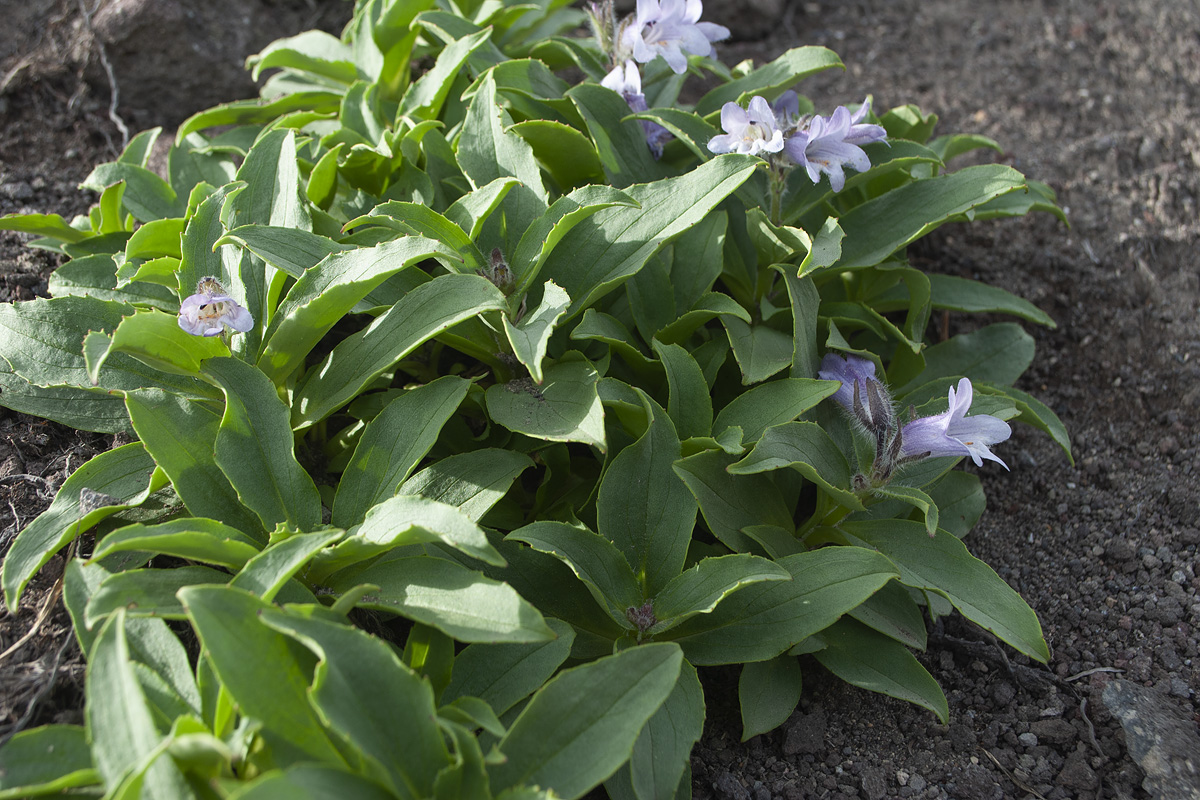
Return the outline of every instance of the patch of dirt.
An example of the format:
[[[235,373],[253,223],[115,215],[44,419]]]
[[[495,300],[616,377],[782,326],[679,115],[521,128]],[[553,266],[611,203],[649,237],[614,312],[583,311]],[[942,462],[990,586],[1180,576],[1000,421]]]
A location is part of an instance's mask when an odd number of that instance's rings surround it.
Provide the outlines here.
[[[723,61],[766,60],[797,44],[825,44],[839,53],[849,70],[812,79],[802,87],[823,113],[872,93],[878,109],[910,101],[942,117],[940,131],[985,133],[1007,148],[1002,160],[1055,188],[1072,221],[1068,230],[1048,216],[942,228],[916,251],[930,270],[993,282],[1036,303],[1058,321],[1055,330],[1033,329],[1039,354],[1020,384],[1059,413],[1073,437],[1074,468],[1044,435],[1021,427],[999,452],[1013,470],[981,470],[992,506],[966,544],[1025,597],[1039,614],[1053,653],[1048,669],[1008,654],[985,633],[953,618],[933,628],[923,661],[945,689],[952,713],[948,727],[914,706],[847,687],[806,659],[802,706],[781,729],[741,744],[734,669],[703,670],[710,722],[693,755],[693,793],[698,798],[956,798],[1145,798],[1142,770],[1127,755],[1123,731],[1100,699],[1115,674],[1151,689],[1193,721],[1197,720],[1200,514],[1200,277],[1195,256],[1200,192],[1200,6],[1168,0],[997,0],[984,8],[967,0],[870,0],[782,3],[774,25],[729,23],[750,0],[709,1],[705,18],[729,24],[743,38],[770,29],[767,38],[722,46]],[[91,201],[74,187],[119,142],[102,85],[84,89],[73,72],[31,83],[0,97],[0,212],[81,213]],[[107,439],[0,410],[0,538],[6,539],[43,509],[71,466],[111,445]],[[0,735],[27,712],[69,627],[58,611],[21,650],[0,661]],[[0,300],[28,299],[43,292],[54,257],[24,248],[21,236],[0,232]],[[69,646],[52,692],[43,697],[30,720],[78,719],[83,665]],[[38,578],[19,617],[0,617],[0,652],[28,631],[60,568],[54,564]],[[187,116],[166,87],[160,104],[126,112],[147,126]],[[980,321],[954,317],[954,330]]]

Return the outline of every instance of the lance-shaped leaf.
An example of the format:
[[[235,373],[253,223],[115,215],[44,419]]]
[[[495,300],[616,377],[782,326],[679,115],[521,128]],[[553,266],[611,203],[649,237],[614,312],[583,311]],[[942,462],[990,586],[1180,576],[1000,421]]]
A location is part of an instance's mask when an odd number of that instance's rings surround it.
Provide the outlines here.
[[[560,620],[549,618],[545,621],[557,637],[553,641],[515,644],[471,644],[455,656],[451,680],[442,695],[442,702],[446,703],[460,697],[475,697],[484,701],[500,716],[538,689],[550,679],[569,655],[575,634],[571,626]]]
[[[146,551],[233,568],[238,568],[259,553],[261,546],[258,542],[236,529],[212,519],[190,517],[153,525],[135,524],[120,528],[104,537],[96,547],[91,557],[94,562],[117,552]]]
[[[177,279],[177,289],[180,297],[186,297],[195,292],[198,282],[205,277],[216,277],[237,302],[247,308],[258,318],[257,308],[251,307],[244,288],[237,279],[241,254],[233,247],[217,247],[216,243],[223,237],[226,231],[221,219],[221,210],[230,193],[236,188],[238,184],[229,184],[213,192],[199,204],[190,218],[181,239],[181,256]]]
[[[310,563],[314,555],[330,544],[342,538],[345,533],[337,528],[310,533],[293,535],[281,541],[275,542],[247,562],[230,583],[231,586],[249,591],[269,602],[275,599],[276,595],[293,576]]]
[[[0,355],[0,406],[22,413],[55,421],[80,430],[108,433],[130,432],[130,423],[120,397],[68,386],[40,387],[32,384],[14,373],[9,363]]]
[[[417,495],[453,506],[473,522],[479,522],[484,516],[507,492],[516,478],[534,463],[525,454],[505,449],[487,448],[480,450],[457,454],[441,460],[415,474],[401,485],[396,494]]]
[[[306,272],[329,256],[352,249],[325,236],[299,229],[252,224],[235,228],[217,240],[216,245],[234,244],[247,249],[266,263],[296,278],[301,278]]]
[[[957,335],[924,351],[925,369],[918,377],[895,389],[898,398],[924,383],[940,378],[964,376],[975,382],[987,382],[1004,386],[1013,384],[1032,362],[1035,346],[1033,338],[1015,322],[992,324],[971,333]]]
[[[735,316],[725,315],[721,318],[742,375],[742,383],[748,386],[763,381],[792,364],[793,340],[789,335],[763,324],[750,325]]]
[[[927,634],[923,615],[913,598],[910,590],[897,581],[891,581],[850,613],[852,617],[899,642],[913,648],[924,650],[927,644]]]
[[[435,256],[457,258],[444,244],[418,236],[409,236],[370,247],[333,254],[305,273],[290,290],[275,315],[265,337],[266,343],[257,365],[275,382],[279,384],[300,366],[314,345],[370,291],[390,277],[416,263]]]
[[[682,571],[695,524],[697,504],[684,482],[674,472],[673,465],[681,456],[680,442],[670,418],[661,408],[642,395],[650,420],[646,433],[615,456],[605,472],[597,497],[597,524],[600,534],[614,543],[632,568],[645,598],[653,597]]]
[[[761,161],[748,156],[726,155],[712,160],[681,176],[629,187],[624,191],[638,206],[617,206],[604,209],[577,224],[559,243],[544,262],[541,277],[549,277],[565,289],[573,300],[569,316],[577,316],[602,296],[641,269],[649,259],[665,245],[700,221],[717,205],[746,181]]]
[[[70,789],[100,784],[102,778],[95,767],[85,727],[72,725],[46,725],[16,733],[0,751],[0,797],[4,799],[48,795]]]
[[[441,543],[486,563],[503,566],[504,560],[488,542],[484,531],[456,507],[416,495],[398,494],[369,509],[361,525],[351,529],[347,538],[315,561],[308,574],[311,580],[318,581],[340,569],[368,560],[397,547],[427,543]]]
[[[485,395],[488,413],[495,422],[510,430],[548,441],[575,441],[593,445],[603,450],[605,446],[604,413],[597,391],[598,374],[591,364],[584,360],[559,361],[545,369],[543,384],[539,387],[530,379],[519,379],[489,387]]]
[[[215,461],[234,488],[242,502],[256,513],[269,531],[283,521],[296,530],[309,531],[321,521],[321,502],[316,487],[308,473],[297,462],[293,449],[294,439],[287,417],[288,412],[269,379],[259,370],[235,358],[219,358],[206,361],[205,372],[219,383],[226,397],[226,408],[215,440]]]
[[[191,376],[199,372],[201,363],[205,359],[230,355],[229,347],[218,337],[195,336],[181,329],[176,316],[153,310],[136,313],[122,320],[110,338],[98,333],[89,334],[84,353],[92,383],[99,384],[101,368],[111,353],[123,352],[156,369],[172,373]],[[93,344],[100,346],[93,350]]]
[[[378,205],[367,214],[351,220],[345,224],[344,229],[349,230],[366,225],[376,225],[410,235],[418,235],[443,244],[457,256],[448,258],[443,254],[439,260],[448,270],[459,272],[474,272],[483,268],[487,261],[472,239],[463,229],[446,217],[420,203],[406,202],[393,200]]]
[[[497,746],[508,760],[488,767],[493,792],[523,785],[538,785],[568,800],[578,798],[612,774],[629,757],[644,725],[676,688],[683,654],[672,644],[651,644],[637,647],[561,673],[535,695]]]
[[[649,631],[654,635],[670,629],[697,614],[709,613],[729,595],[747,586],[764,581],[791,580],[791,572],[770,560],[747,554],[735,554],[726,556],[704,558],[691,568],[683,572],[670,581],[654,599],[654,611],[658,621]]]
[[[433,692],[428,683],[410,670],[384,642],[346,624],[272,611],[261,617],[266,625],[299,641],[319,658],[312,686],[312,702],[327,724],[371,760],[371,772],[380,771],[401,797],[429,797],[437,772],[451,761],[436,725]]]
[[[628,626],[626,611],[641,605],[645,597],[625,555],[608,539],[591,531],[555,521],[540,521],[523,527],[511,533],[507,538],[524,542],[540,552],[551,554],[566,564],[585,585],[596,601],[619,625]]]
[[[489,579],[456,563],[440,558],[418,556],[390,559],[349,575],[335,575],[329,582],[329,587],[339,594],[366,583],[379,587],[361,598],[359,605],[400,615],[435,628],[461,642],[532,642],[549,640],[554,637],[538,610],[518,595],[509,585]]]
[[[309,699],[309,678],[315,659],[288,637],[266,626],[259,620],[272,606],[249,593],[234,587],[187,587],[180,592],[180,598],[204,649],[204,656],[213,668],[223,687],[232,697],[243,715],[262,724],[260,735],[272,749],[275,763],[287,763],[294,760],[314,760],[343,767],[347,766]]]
[[[705,116],[719,110],[726,102],[735,102],[747,95],[761,95],[770,100],[805,77],[830,68],[843,66],[841,61],[835,53],[823,47],[807,46],[789,50],[771,62],[742,77],[725,83],[707,93],[697,104],[697,112]]]
[[[68,243],[79,242],[94,235],[89,231],[71,227],[59,214],[8,214],[0,217],[0,230],[7,230],[33,234],[42,237]]]
[[[664,344],[656,339],[651,342],[652,347],[662,364],[667,378],[669,392],[667,411],[681,439],[699,436],[709,436],[712,432],[713,416],[711,394],[703,373],[696,361],[683,347],[673,344]]]
[[[448,207],[444,216],[461,228],[470,241],[474,241],[478,238],[487,219],[503,200],[511,189],[520,184],[515,178],[501,177],[461,197]]]
[[[727,427],[739,426],[743,431],[743,442],[749,444],[758,441],[766,429],[795,420],[803,413],[834,393],[838,387],[836,382],[805,378],[785,378],[757,386],[739,395],[719,412],[713,424],[713,432],[719,436]]]
[[[125,633],[125,615],[119,610],[100,631],[88,659],[86,716],[89,736],[93,744],[92,754],[105,786],[111,791],[142,762],[143,758],[158,747],[162,738],[155,726],[148,703],[137,677]],[[182,774],[171,759],[158,758],[151,764],[143,780],[147,796],[164,797],[193,797]]]
[[[125,392],[125,404],[135,431],[158,466],[170,479],[174,489],[190,513],[197,517],[211,517],[235,528],[263,544],[267,541],[262,521],[238,499],[237,493],[217,464],[214,455],[215,442],[220,428],[221,416],[205,406],[168,392],[149,389]]]
[[[929,495],[914,487],[895,484],[874,489],[873,493],[879,496],[897,500],[916,509],[921,512],[924,518],[926,530],[930,536],[935,536],[939,526],[939,508]]]
[[[619,188],[624,188],[632,184],[663,177],[665,170],[652,156],[647,145],[646,134],[641,124],[630,116],[630,106],[619,94],[592,83],[585,83],[574,87],[567,94],[583,118],[609,183]]]
[[[275,68],[305,71],[348,85],[354,82],[358,76],[350,48],[336,37],[323,31],[311,30],[296,35],[275,40],[261,51],[247,59],[247,67],[251,69],[253,79],[257,81],[264,70]]]
[[[775,657],[803,639],[822,630],[856,606],[897,575],[896,569],[886,557],[865,548],[849,547],[828,547],[778,559],[776,563],[791,572],[792,581],[775,581],[748,587],[733,594],[710,613],[695,616],[667,633],[666,638],[678,642],[684,649],[690,663],[700,665],[760,661]]]
[[[546,281],[542,299],[536,310],[527,314],[515,325],[509,321],[507,316],[503,317],[505,333],[517,359],[526,366],[535,383],[542,385],[543,379],[542,362],[545,356],[548,344],[558,322],[563,316],[571,302],[567,293],[551,281]]]
[[[125,183],[125,190],[121,198],[123,207],[140,222],[148,222],[159,219],[185,216],[183,204],[170,185],[155,173],[137,164],[112,162],[98,165],[81,184],[81,188],[102,192],[107,188],[121,182]]]
[[[24,588],[30,579],[61,547],[105,518],[126,508],[137,506],[166,483],[166,476],[159,470],[140,442],[134,442],[97,455],[81,466],[62,484],[49,508],[32,521],[17,535],[3,561],[3,585],[6,603],[11,611],[15,611]]]
[[[302,194],[294,131],[290,129],[277,129],[261,135],[251,148],[237,174],[237,180],[246,184],[230,193],[226,208],[221,212],[232,228],[249,224],[258,224],[309,230],[312,226],[311,214]]]
[[[758,525],[770,525],[790,531],[794,529],[791,510],[777,487],[767,476],[753,475],[732,475],[727,469],[739,459],[721,450],[705,450],[676,462],[674,469],[696,499],[709,531],[733,551],[744,552],[759,550],[754,540],[741,531],[745,528]]]
[[[986,564],[972,556],[960,540],[941,530],[933,537],[928,536],[922,523],[902,520],[845,522],[843,526],[851,536],[890,558],[900,571],[900,581],[906,585],[943,595],[968,619],[990,631],[1019,651],[1043,663],[1049,659],[1049,652],[1036,616],[1023,599]]]
[[[570,125],[553,120],[530,119],[515,123],[508,130],[521,136],[531,147],[536,158],[553,179],[563,188],[602,184],[606,178],[594,145],[587,135]],[[608,188],[599,185],[594,188]]]
[[[456,76],[461,72],[469,57],[488,40],[492,32],[489,28],[458,39],[444,48],[439,54],[434,65],[420,78],[409,86],[400,103],[400,113],[419,119],[436,119],[447,98]]]
[[[132,617],[156,617],[166,619],[182,619],[186,616],[183,607],[176,595],[181,588],[207,584],[223,585],[229,582],[229,574],[209,567],[195,566],[184,566],[170,569],[154,568],[125,570],[106,577],[90,598],[85,609],[84,621],[88,627],[94,627],[98,621],[118,611],[123,611]]]
[[[311,372],[297,391],[293,407],[292,424],[295,429],[303,429],[324,418],[351,400],[366,385],[400,359],[429,339],[460,322],[488,311],[507,309],[506,300],[496,287],[481,275],[445,274],[411,290],[394,306],[376,319],[368,328],[345,339]]]
[[[1023,189],[1026,181],[1021,173],[1005,165],[990,164],[968,167],[949,174],[917,181],[887,192],[856,207],[839,218],[839,225],[845,233],[841,256],[833,269],[854,269],[878,264],[894,252],[944,223],[967,213],[972,209],[1002,195]]]
[[[750,315],[738,302],[728,295],[718,292],[705,292],[696,301],[690,309],[682,313],[678,318],[655,333],[655,339],[665,343],[678,344],[686,341],[691,334],[711,319],[729,317],[737,319],[748,324],[751,319]],[[681,263],[686,263],[677,254],[676,259]],[[672,274],[672,283],[675,284],[676,276]]]
[[[705,712],[703,691],[695,668],[685,660],[682,664],[675,688],[646,724],[639,735],[629,762],[604,783],[614,799],[630,794],[639,800],[676,797],[682,780],[690,780],[689,758],[692,748],[702,735]]]
[[[784,468],[792,468],[820,487],[849,509],[862,510],[862,503],[850,489],[850,467],[840,450],[823,428],[813,422],[790,422],[767,429],[753,449],[745,458],[729,467],[730,474],[746,475]]]
[[[855,686],[910,702],[934,712],[944,725],[949,717],[948,703],[936,681],[904,645],[852,619],[842,619],[820,634],[827,646],[814,654],[815,658],[834,675]]]
[[[442,428],[455,412],[467,393],[469,382],[455,376],[445,376],[408,392],[392,400],[365,428],[339,483],[332,510],[332,524],[347,528],[361,522],[369,509],[392,496],[437,440]]]
[[[773,730],[787,720],[796,707],[800,698],[802,686],[802,675],[797,658],[789,653],[768,660],[748,663],[743,665],[739,679],[738,692],[743,732],[740,740],[744,742],[755,736]]]
[[[397,794],[380,783],[347,770],[313,763],[302,763],[283,770],[272,770],[247,783],[241,785],[229,795],[230,800],[329,800],[343,800],[348,797],[357,800],[395,800]]]

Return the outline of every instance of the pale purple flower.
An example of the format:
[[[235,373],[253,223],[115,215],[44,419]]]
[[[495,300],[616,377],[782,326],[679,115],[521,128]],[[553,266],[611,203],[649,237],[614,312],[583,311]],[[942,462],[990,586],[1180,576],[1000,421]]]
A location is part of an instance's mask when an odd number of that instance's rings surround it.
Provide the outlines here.
[[[190,334],[210,337],[222,334],[227,326],[236,332],[247,332],[253,327],[254,321],[251,313],[226,294],[225,290],[215,278],[207,277],[200,280],[197,286],[197,293],[186,298],[181,302],[178,320],[179,327]]]
[[[973,399],[973,388],[969,379],[961,378],[956,389],[950,386],[948,394],[949,410],[940,414],[911,421],[901,431],[902,440],[901,457],[906,458],[935,457],[945,456],[956,457],[969,456],[977,466],[981,466],[983,458],[994,461],[1008,469],[1005,463],[988,449],[991,445],[1007,440],[1012,434],[1008,424],[996,417],[985,414],[966,416]]]
[[[687,58],[683,51],[707,57],[713,53],[712,43],[730,37],[730,31],[722,25],[698,21],[702,11],[702,0],[638,0],[636,15],[622,30],[621,44],[637,62],[646,63],[661,55],[675,73],[681,74],[687,70]]]
[[[794,90],[787,90],[770,105],[775,115],[778,127],[782,130],[797,126],[801,121],[801,116],[799,110],[799,96]]]
[[[777,128],[775,115],[765,98],[755,95],[751,100],[747,111],[733,102],[726,103],[721,110],[721,124],[726,133],[712,138],[708,143],[708,148],[711,152],[719,154],[736,152],[742,154],[755,155],[780,152],[784,146],[782,132]]]
[[[865,393],[867,381],[877,381],[875,373],[875,364],[870,360],[851,354],[844,357],[832,352],[826,354],[822,359],[818,373],[820,379],[840,381],[842,385],[831,398],[849,412],[853,412],[853,401],[855,384],[859,384],[860,395]]]
[[[617,66],[602,79],[601,85],[621,94],[633,112],[640,113],[649,109],[641,87],[641,79],[636,63],[628,59],[623,66]],[[664,145],[672,136],[666,128],[650,120],[640,120],[641,124],[646,136],[648,146],[655,159],[661,158]]]
[[[834,353],[828,353],[822,360],[818,374],[821,379],[841,381],[841,385],[832,398],[868,431],[874,435],[881,449],[891,439],[896,427],[896,419],[891,397],[883,383],[876,378],[874,362],[852,354],[843,357]]]
[[[867,101],[852,115],[846,106],[840,106],[828,117],[816,116],[811,119],[806,128],[799,130],[787,139],[785,149],[788,155],[796,164],[805,168],[813,183],[819,182],[821,173],[827,174],[834,192],[841,191],[845,184],[844,167],[849,166],[859,173],[870,169],[870,159],[860,146],[886,140],[886,131],[880,126],[861,122],[870,110],[870,105]]]

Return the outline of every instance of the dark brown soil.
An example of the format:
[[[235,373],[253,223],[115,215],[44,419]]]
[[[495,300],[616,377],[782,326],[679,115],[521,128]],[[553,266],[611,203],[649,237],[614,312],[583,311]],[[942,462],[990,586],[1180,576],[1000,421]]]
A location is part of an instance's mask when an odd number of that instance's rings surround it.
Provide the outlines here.
[[[1147,798],[1121,729],[1099,697],[1107,681],[1117,675],[1152,688],[1194,722],[1197,717],[1200,522],[1200,278],[1196,258],[1200,188],[1200,6],[1177,0],[995,0],[870,0],[774,4],[770,26],[741,0],[710,1],[705,15],[749,36],[770,29],[768,38],[724,46],[722,60],[767,59],[796,44],[825,44],[849,65],[847,73],[820,77],[802,87],[823,112],[873,93],[877,109],[911,101],[942,116],[942,131],[982,132],[1006,146],[1004,160],[1055,189],[1072,222],[1069,230],[1048,216],[943,228],[916,252],[928,269],[993,282],[1034,301],[1058,321],[1057,330],[1032,330],[1040,351],[1021,385],[1059,413],[1073,435],[1074,468],[1044,435],[1021,428],[1001,452],[1013,470],[982,470],[992,506],[967,543],[1038,611],[1053,653],[1048,669],[1009,655],[982,632],[953,619],[933,629],[925,661],[951,702],[948,727],[911,705],[848,688],[805,660],[805,694],[797,713],[777,731],[741,744],[734,669],[705,671],[709,724],[692,760],[696,798]],[[108,118],[104,87],[83,88],[71,74],[0,93],[0,212],[80,213],[91,202],[74,188],[96,162],[111,157],[116,130]],[[110,442],[0,409],[0,546],[44,507],[69,471]],[[19,721],[46,682],[68,624],[62,611],[54,613],[27,645],[0,661],[0,735]],[[0,232],[0,300],[25,299],[43,293],[54,258],[24,248],[21,236]],[[29,720],[78,719],[83,668],[70,647]],[[0,617],[0,653],[29,629],[57,574],[53,564],[38,578],[19,617]],[[160,109],[129,109],[152,125],[184,115],[165,85]],[[955,318],[954,329],[980,321]]]

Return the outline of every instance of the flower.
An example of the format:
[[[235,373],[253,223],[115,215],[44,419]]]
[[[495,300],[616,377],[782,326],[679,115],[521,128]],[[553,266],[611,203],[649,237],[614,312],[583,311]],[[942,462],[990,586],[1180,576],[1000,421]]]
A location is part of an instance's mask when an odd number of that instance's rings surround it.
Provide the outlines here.
[[[675,73],[681,74],[687,70],[687,59],[683,52],[706,56],[713,53],[712,42],[724,40],[730,36],[730,31],[722,25],[698,21],[702,11],[702,0],[638,0],[636,15],[622,30],[621,45],[629,51],[637,62],[646,63],[661,55]]]
[[[641,79],[636,63],[628,59],[623,66],[617,66],[602,79],[601,85],[621,94],[633,112],[638,113],[648,110],[648,106],[641,88]],[[656,160],[661,157],[664,144],[672,137],[669,131],[657,123],[647,120],[639,120],[645,133],[648,147]]]
[[[867,359],[851,354],[844,358],[834,353],[828,353],[823,358],[817,375],[822,379],[840,381],[841,385],[832,398],[867,430],[874,434],[881,447],[891,438],[897,424],[891,398],[886,388],[876,377],[874,363]]]
[[[214,277],[206,277],[199,281],[196,293],[186,298],[181,302],[178,320],[179,327],[190,334],[210,337],[222,334],[227,326],[237,332],[247,332],[253,327],[254,321],[250,312],[228,296],[219,282]]]
[[[985,414],[965,416],[972,402],[973,388],[969,379],[961,378],[956,389],[951,386],[948,393],[949,409],[941,414],[914,420],[905,425],[902,430],[901,458],[914,458],[948,456],[955,457],[969,456],[980,467],[983,459],[995,461],[1008,469],[1006,464],[989,450],[990,445],[1007,440],[1012,434],[1008,424],[996,417]]]
[[[781,130],[798,125],[802,119],[799,110],[799,96],[794,90],[787,90],[770,105],[775,115],[777,124]]]
[[[848,166],[861,173],[870,168],[870,160],[860,145],[886,140],[886,132],[881,126],[861,123],[870,109],[868,100],[852,115],[846,106],[839,106],[829,117],[815,116],[808,124],[807,128],[799,130],[787,139],[785,151],[796,164],[805,168],[811,180],[817,184],[822,172],[828,175],[831,186],[835,192],[841,191],[845,184],[844,166]]]
[[[719,154],[735,152],[742,154],[757,155],[764,152],[771,153],[778,152],[784,148],[782,132],[778,129],[774,112],[762,96],[754,96],[745,110],[733,102],[726,103],[721,110],[721,124],[726,134],[713,137],[708,143],[708,148],[711,152]]]

